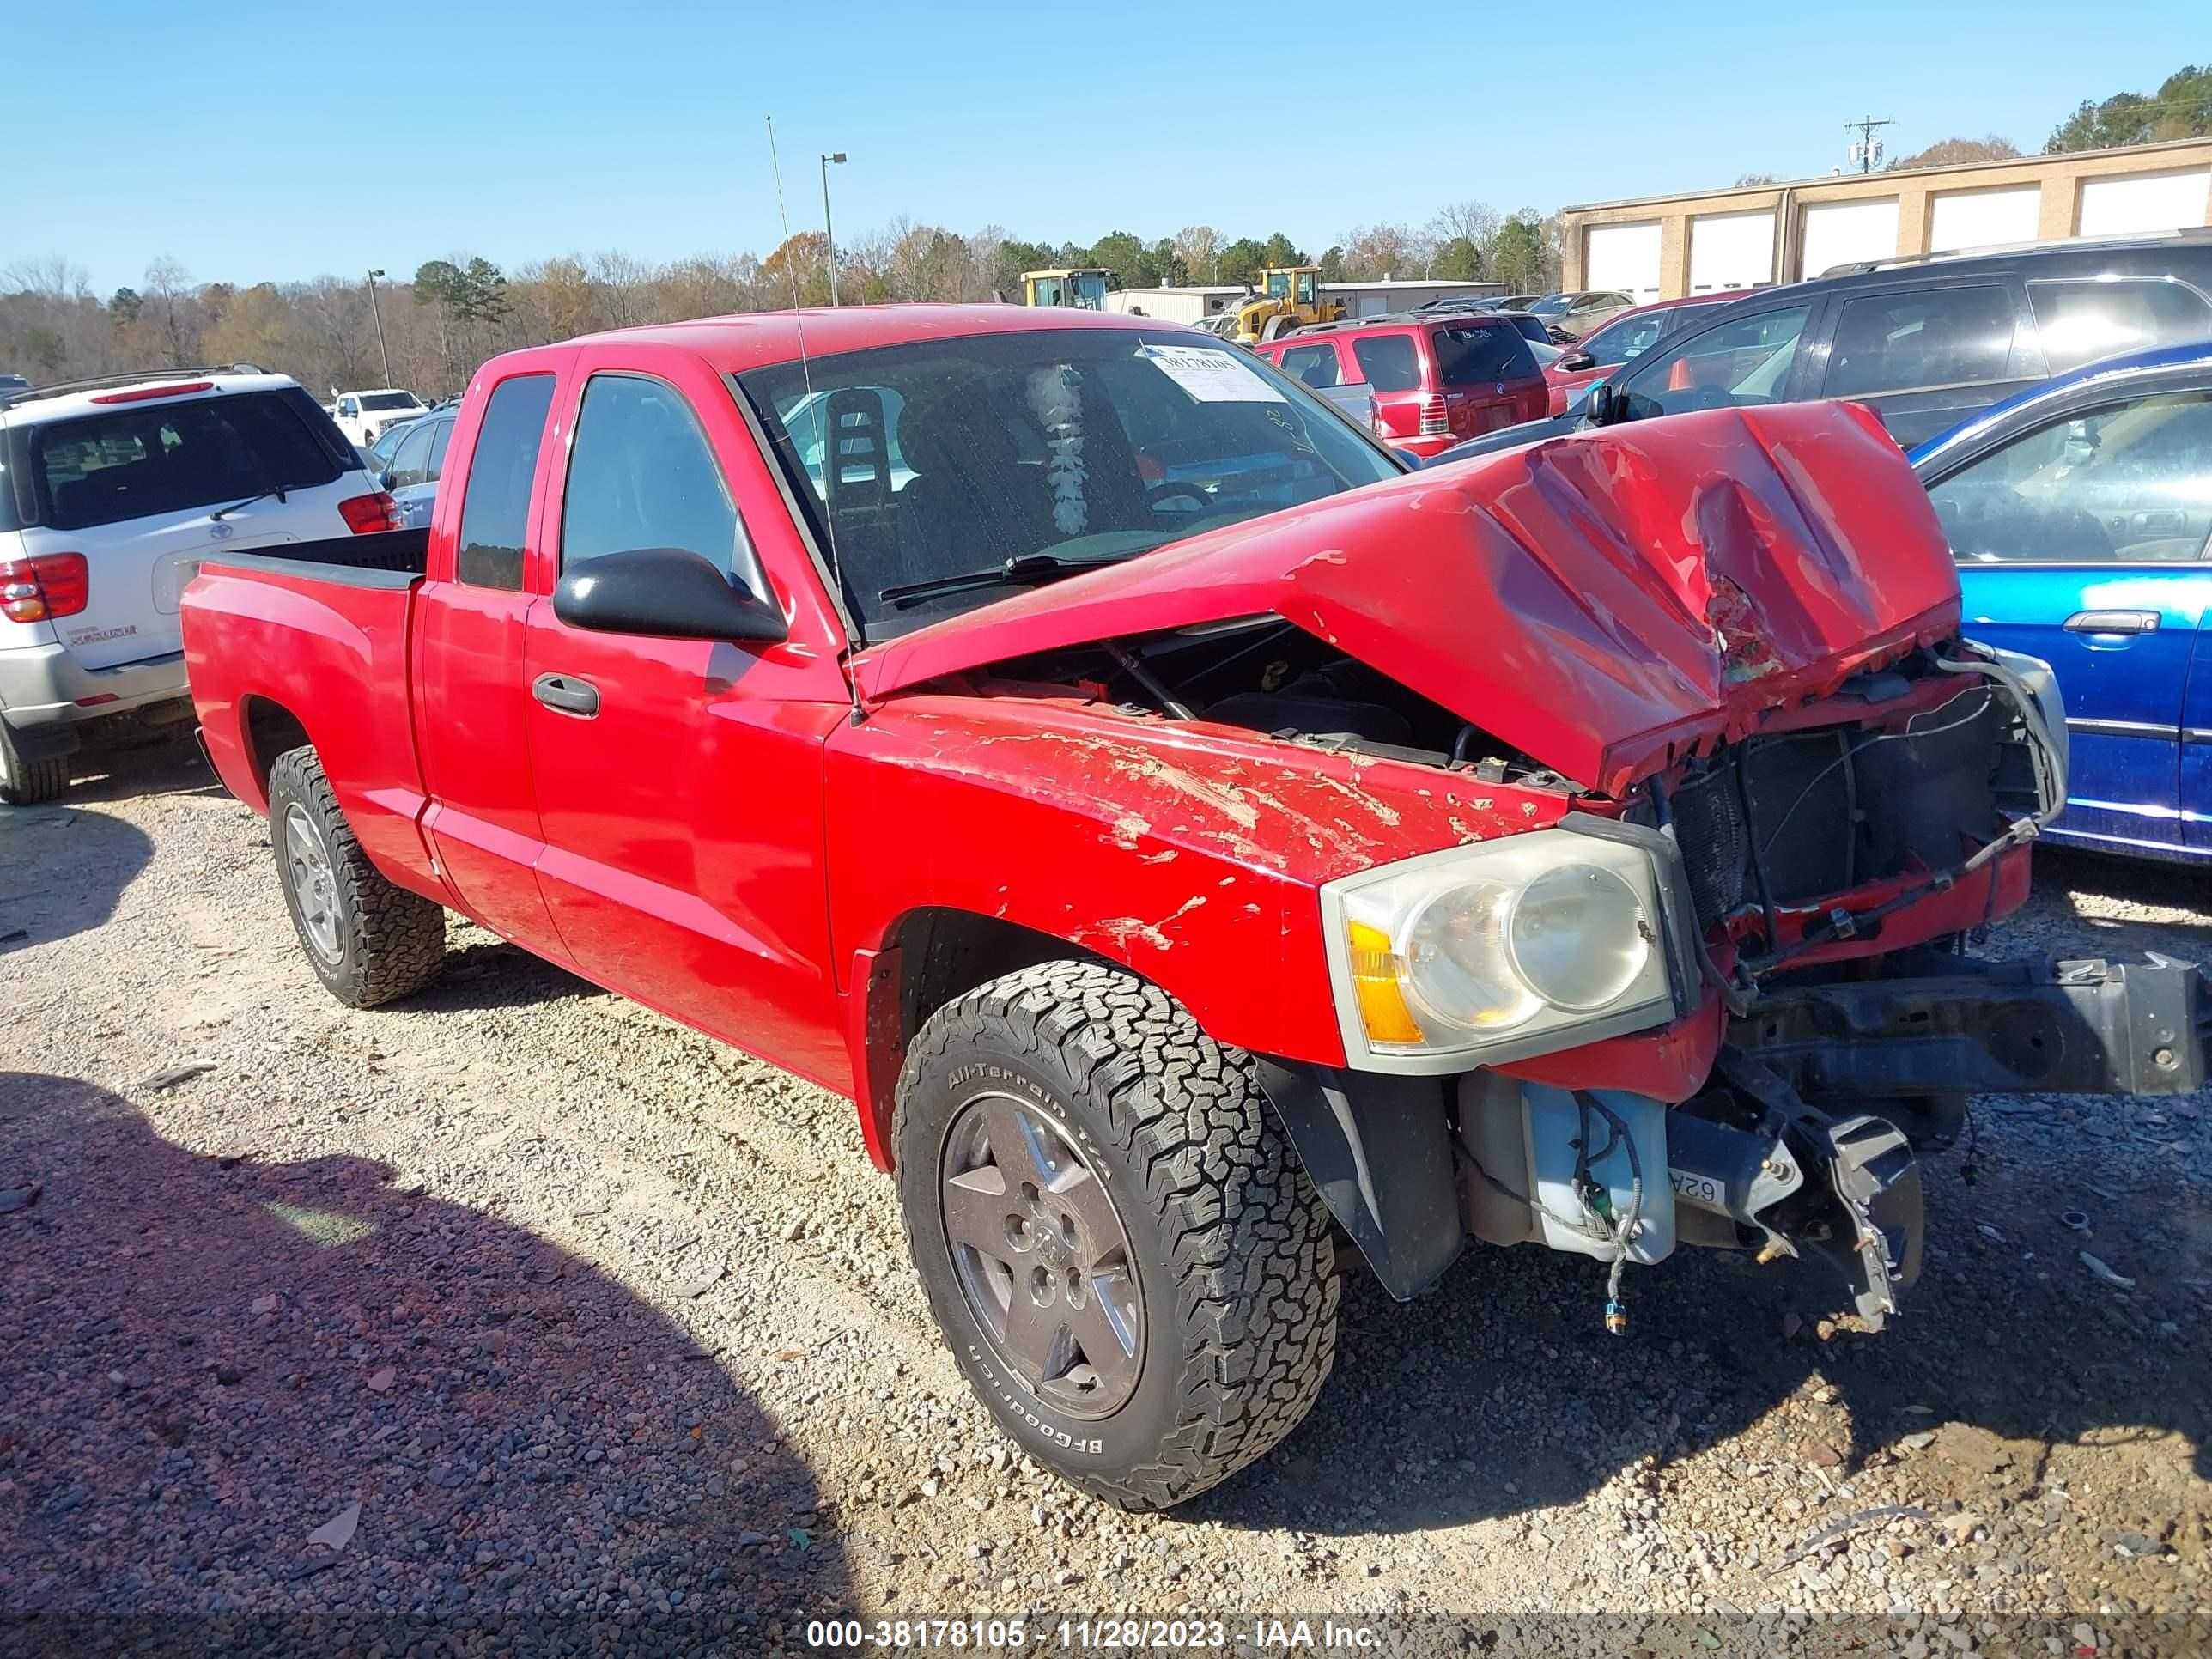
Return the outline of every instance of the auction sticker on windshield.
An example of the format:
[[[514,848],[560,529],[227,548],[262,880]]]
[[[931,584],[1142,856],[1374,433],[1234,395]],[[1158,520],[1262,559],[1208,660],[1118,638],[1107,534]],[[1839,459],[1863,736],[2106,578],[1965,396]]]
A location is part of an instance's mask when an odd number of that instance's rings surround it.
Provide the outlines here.
[[[1250,365],[1229,350],[1200,347],[1146,345],[1139,347],[1137,356],[1152,362],[1198,402],[1283,402],[1287,401]]]

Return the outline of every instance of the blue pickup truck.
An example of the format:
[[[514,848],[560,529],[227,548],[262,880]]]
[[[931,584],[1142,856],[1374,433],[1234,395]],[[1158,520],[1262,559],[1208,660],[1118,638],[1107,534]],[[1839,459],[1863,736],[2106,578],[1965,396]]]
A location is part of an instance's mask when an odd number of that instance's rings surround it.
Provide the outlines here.
[[[2050,839],[2130,855],[2212,860],[2212,637],[2203,627],[2212,600],[2212,344],[2196,343],[2102,360],[2040,384],[1923,443],[1910,454],[1959,559],[1966,633],[1986,642],[2051,662],[2064,696],[2072,750],[2068,805]]]

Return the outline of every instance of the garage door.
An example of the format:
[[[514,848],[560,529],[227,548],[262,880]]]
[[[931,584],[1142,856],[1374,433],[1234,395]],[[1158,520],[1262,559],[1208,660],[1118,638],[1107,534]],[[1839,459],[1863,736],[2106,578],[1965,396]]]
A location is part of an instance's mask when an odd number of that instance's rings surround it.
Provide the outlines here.
[[[2205,225],[2209,198],[2212,198],[2212,169],[2197,168],[2084,181],[2081,189],[2078,231],[2082,235],[2111,235]]]
[[[1690,225],[1690,292],[1701,293],[1751,287],[1772,281],[1774,213],[1771,210],[1692,216]]]
[[[1808,205],[1801,219],[1800,274],[1807,277],[1817,276],[1838,264],[1894,258],[1898,250],[1899,201],[1893,198]]]
[[[2039,231],[2040,188],[2033,185],[1984,191],[1949,192],[1934,197],[1929,247],[1934,252],[2035,241]]]
[[[1585,286],[1591,289],[1626,291],[1643,301],[1659,296],[1660,265],[1660,227],[1656,222],[1641,223],[1593,226],[1586,233]]]

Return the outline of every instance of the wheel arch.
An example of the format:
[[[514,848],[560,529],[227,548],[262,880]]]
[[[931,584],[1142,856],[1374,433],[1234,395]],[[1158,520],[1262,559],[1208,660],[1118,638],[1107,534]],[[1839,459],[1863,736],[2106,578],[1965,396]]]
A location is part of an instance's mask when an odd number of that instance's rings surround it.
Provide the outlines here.
[[[265,816],[268,810],[268,788],[270,772],[277,758],[290,749],[313,744],[304,720],[292,708],[275,698],[259,694],[250,694],[240,701],[239,727],[244,747],[244,757],[255,794],[247,803]]]
[[[1147,983],[1158,983],[1133,963],[1023,923],[951,905],[932,904],[911,907],[893,920],[875,947],[855,951],[849,981],[848,1030],[856,1104],[866,1151],[880,1169],[893,1168],[890,1132],[898,1074],[913,1038],[934,1012],[991,980],[1048,960],[1099,962]]]

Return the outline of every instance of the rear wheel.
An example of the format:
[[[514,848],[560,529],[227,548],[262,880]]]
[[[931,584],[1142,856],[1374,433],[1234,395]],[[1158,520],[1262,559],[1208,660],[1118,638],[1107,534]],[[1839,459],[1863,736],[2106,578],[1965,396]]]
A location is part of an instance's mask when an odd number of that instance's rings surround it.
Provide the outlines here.
[[[915,1039],[902,1074],[894,1134],[908,1243],[936,1316],[964,1373],[1005,1430],[1036,1458],[1080,1487],[1131,1510],[1162,1509],[1203,1492],[1265,1453],[1304,1418],[1333,1364],[1337,1292],[1328,1216],[1260,1091],[1248,1055],[1214,1044],[1166,994],[1106,964],[1062,960],[992,981],[938,1012]]]
[[[57,799],[65,792],[72,780],[68,756],[28,758],[23,754],[17,736],[3,720],[0,720],[0,801],[13,805],[39,805]]]
[[[271,769],[269,784],[270,837],[287,906],[310,963],[331,994],[349,1006],[363,1008],[408,994],[434,979],[443,963],[446,920],[441,906],[389,882],[362,854],[312,748],[302,746],[280,755]]]

